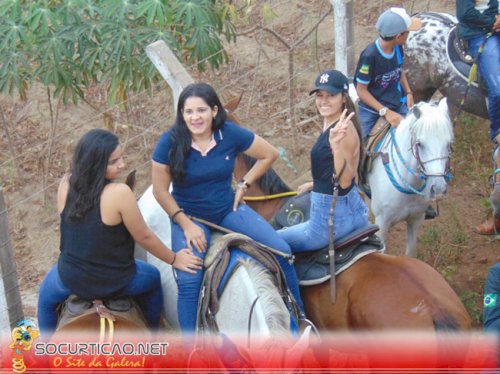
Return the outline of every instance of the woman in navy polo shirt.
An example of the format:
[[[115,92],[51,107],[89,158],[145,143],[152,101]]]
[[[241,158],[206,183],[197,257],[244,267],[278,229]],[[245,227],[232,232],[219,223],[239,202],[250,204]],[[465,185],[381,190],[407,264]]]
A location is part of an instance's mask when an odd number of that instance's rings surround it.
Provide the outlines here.
[[[177,116],[173,128],[162,134],[153,153],[152,172],[154,197],[172,219],[172,245],[174,252],[186,247],[197,249],[193,253],[203,259],[210,242],[210,231],[205,225],[190,220],[188,215],[200,218],[248,236],[261,243],[286,253],[291,253],[289,245],[280,238],[269,223],[249,207],[241,203],[246,190],[250,184],[259,179],[278,157],[278,151],[261,137],[227,120],[226,113],[214,89],[209,84],[200,83],[187,86],[180,95],[177,108]],[[204,271],[200,270],[193,274],[177,270],[177,277],[179,290],[178,303],[178,314],[181,327],[184,332],[191,332],[195,329],[198,298]],[[241,152],[258,160],[238,184],[235,193],[232,188],[232,177],[236,158]],[[288,286],[300,307],[303,311],[295,268],[284,258],[278,255],[278,259],[284,271]],[[168,192],[172,182],[172,193]]]

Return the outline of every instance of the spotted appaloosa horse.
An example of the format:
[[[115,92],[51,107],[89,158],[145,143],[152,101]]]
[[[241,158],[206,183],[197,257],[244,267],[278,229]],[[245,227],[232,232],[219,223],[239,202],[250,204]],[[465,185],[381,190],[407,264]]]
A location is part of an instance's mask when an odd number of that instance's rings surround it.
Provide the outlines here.
[[[438,90],[447,98],[449,106],[458,107],[464,96],[468,82],[467,77],[459,73],[452,63],[447,52],[448,39],[452,30],[458,22],[456,18],[446,13],[419,13],[414,16],[421,18],[423,26],[419,31],[410,33],[404,49],[405,55],[405,61],[404,65],[408,80],[412,89],[416,101],[429,101],[433,94]],[[483,117],[488,118],[485,93],[474,83],[470,88],[462,109],[467,112]]]

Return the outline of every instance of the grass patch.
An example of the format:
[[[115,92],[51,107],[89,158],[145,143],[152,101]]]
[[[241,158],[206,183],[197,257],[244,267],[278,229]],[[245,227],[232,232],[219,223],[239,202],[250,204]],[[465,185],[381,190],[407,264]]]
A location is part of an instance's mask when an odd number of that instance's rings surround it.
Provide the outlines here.
[[[465,291],[459,295],[462,302],[469,313],[473,321],[473,325],[479,326],[483,326],[483,316],[482,305],[483,295],[477,292],[473,291]]]

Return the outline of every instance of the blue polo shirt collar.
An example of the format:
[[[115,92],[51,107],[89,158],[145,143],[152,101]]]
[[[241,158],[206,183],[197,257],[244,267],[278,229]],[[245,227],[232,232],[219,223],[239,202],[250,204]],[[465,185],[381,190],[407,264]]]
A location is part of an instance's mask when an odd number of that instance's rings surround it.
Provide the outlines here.
[[[223,135],[221,130],[219,128],[219,130],[212,134],[212,137],[210,142],[205,152],[202,151],[192,139],[191,147],[199,152],[203,156],[207,156],[207,155],[211,149],[212,150],[217,144],[218,143],[223,140]]]

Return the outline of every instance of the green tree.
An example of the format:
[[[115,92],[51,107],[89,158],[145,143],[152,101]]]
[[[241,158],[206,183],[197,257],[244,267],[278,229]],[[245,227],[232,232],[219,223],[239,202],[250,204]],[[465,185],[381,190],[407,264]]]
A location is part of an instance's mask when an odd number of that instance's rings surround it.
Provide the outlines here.
[[[233,22],[236,12],[232,2],[220,0],[18,0],[0,0],[0,92],[11,94],[16,91],[25,99],[28,87],[35,81],[40,81],[53,91],[53,97],[62,97],[64,104],[70,99],[76,104],[84,95],[83,88],[95,83],[107,83],[109,101],[124,100],[128,92],[148,90],[161,79],[143,51],[145,46],[157,40],[164,40],[183,62],[197,65],[198,69],[205,70],[207,63],[214,69],[227,62],[227,55],[223,47],[222,38],[234,43],[236,35]]]

